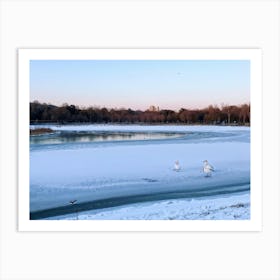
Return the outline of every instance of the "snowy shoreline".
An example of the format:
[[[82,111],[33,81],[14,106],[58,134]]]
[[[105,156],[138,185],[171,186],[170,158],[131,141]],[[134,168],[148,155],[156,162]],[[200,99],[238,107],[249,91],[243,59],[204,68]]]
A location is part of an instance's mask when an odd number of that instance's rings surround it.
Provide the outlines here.
[[[230,196],[214,197],[210,199],[183,199],[169,200],[154,202],[149,202],[127,206],[114,207],[101,210],[97,210],[85,211],[56,217],[48,218],[48,220],[130,220],[246,220],[250,219],[250,196],[249,191],[241,194],[240,193]]]
[[[240,125],[229,126],[223,125],[205,125],[171,124],[152,124],[148,125],[144,124],[93,124],[54,124],[50,123],[48,124],[30,124],[30,129],[39,128],[49,128],[53,130],[66,131],[64,130],[79,131],[139,131],[170,131],[168,132],[177,131],[183,132],[188,131],[237,131],[235,130],[249,131],[251,127]]]

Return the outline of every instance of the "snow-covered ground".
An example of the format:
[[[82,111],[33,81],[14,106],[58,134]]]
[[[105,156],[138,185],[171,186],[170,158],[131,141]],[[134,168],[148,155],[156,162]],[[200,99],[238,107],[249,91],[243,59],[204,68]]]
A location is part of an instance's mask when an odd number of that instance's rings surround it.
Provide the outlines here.
[[[183,132],[192,131],[196,131],[201,132],[205,131],[216,132],[221,132],[244,131],[250,131],[250,128],[245,126],[225,126],[203,125],[135,125],[131,124],[131,125],[107,124],[73,125],[66,125],[44,124],[39,125],[30,125],[30,129],[39,128],[49,128],[54,130],[65,131],[154,131]]]
[[[117,210],[108,211],[109,208],[95,210],[94,214],[87,214],[93,219],[116,219],[138,217],[137,219],[163,219],[175,217],[179,219],[226,219],[235,217],[225,214],[226,212],[245,211],[239,218],[248,218],[249,213],[250,165],[250,127],[200,126],[184,126],[104,125],[67,125],[61,126],[49,125],[54,130],[63,131],[95,133],[137,132],[179,132],[181,136],[175,138],[151,140],[111,141],[83,143],[75,141],[59,144],[30,144],[30,211],[36,211],[68,205],[70,200],[77,200],[78,204],[90,201],[95,202],[108,199],[119,206]],[[212,201],[211,195],[219,195],[232,194],[226,198],[218,198],[213,199],[212,214],[199,216],[203,211],[206,201],[195,198],[208,196],[207,200]],[[215,167],[215,171],[211,177],[205,179],[202,169],[205,158]],[[248,191],[241,198],[246,200],[246,207],[230,207],[235,203],[231,199],[238,198],[235,194],[242,191]],[[220,203],[217,199],[221,199],[226,210],[216,211],[213,207],[216,202],[218,208]],[[180,162],[182,169],[178,172],[174,171],[173,167],[176,160]],[[60,137],[59,133],[51,137]],[[138,203],[129,205],[129,201]],[[36,137],[49,137],[45,135]],[[150,204],[146,206],[148,200]]]
[[[250,219],[250,197],[249,193],[245,193],[229,196],[221,197],[217,197],[210,199],[180,199],[157,202],[149,203],[134,204],[130,206],[109,208],[102,211],[93,210],[51,218],[49,219],[84,220],[239,220]]]

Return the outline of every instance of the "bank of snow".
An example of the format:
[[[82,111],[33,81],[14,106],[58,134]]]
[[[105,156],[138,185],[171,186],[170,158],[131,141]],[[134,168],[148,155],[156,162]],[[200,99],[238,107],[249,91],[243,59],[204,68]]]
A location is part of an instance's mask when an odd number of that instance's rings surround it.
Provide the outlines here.
[[[103,131],[112,132],[116,131],[129,132],[167,132],[165,131],[172,132],[186,132],[190,131],[195,132],[195,131],[204,132],[222,132],[245,131],[250,131],[250,127],[242,126],[226,126],[204,125],[140,125],[130,124],[126,125],[116,124],[90,124],[68,125],[46,124],[42,124],[40,125],[30,125],[30,129],[41,128],[47,128],[51,129],[55,131]]]
[[[83,212],[61,216],[51,218],[51,219],[58,220],[62,219],[65,220],[121,220],[245,220],[250,219],[250,194],[247,192],[240,194],[231,196],[219,197],[208,199],[191,199],[193,200],[184,199],[168,200],[164,201],[135,204],[128,206],[117,207],[100,210],[95,210]]]

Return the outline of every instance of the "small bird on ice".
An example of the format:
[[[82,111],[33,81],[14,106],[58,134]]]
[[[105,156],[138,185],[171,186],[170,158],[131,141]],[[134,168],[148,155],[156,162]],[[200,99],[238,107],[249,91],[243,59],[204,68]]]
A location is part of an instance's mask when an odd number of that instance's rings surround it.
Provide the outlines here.
[[[73,205],[74,204],[78,201],[76,200],[72,200],[68,202],[70,203],[69,204]]]
[[[175,171],[179,171],[181,168],[179,164],[179,161],[177,160],[176,159],[173,170]]]
[[[212,171],[214,171],[214,170],[213,166],[210,165],[207,160],[205,160],[203,161],[204,165],[203,168],[203,172],[204,172],[206,177],[208,177],[212,175]]]

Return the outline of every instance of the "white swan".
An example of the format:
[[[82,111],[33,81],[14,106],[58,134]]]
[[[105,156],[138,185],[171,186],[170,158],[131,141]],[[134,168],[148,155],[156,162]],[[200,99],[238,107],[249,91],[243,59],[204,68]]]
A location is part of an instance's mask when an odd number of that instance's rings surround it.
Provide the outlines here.
[[[203,161],[204,165],[203,168],[203,172],[204,172],[206,177],[208,177],[212,175],[212,171],[214,171],[214,170],[213,166],[210,165],[207,160],[205,160]]]
[[[174,166],[173,170],[175,171],[179,171],[181,168],[178,160],[176,160]]]

